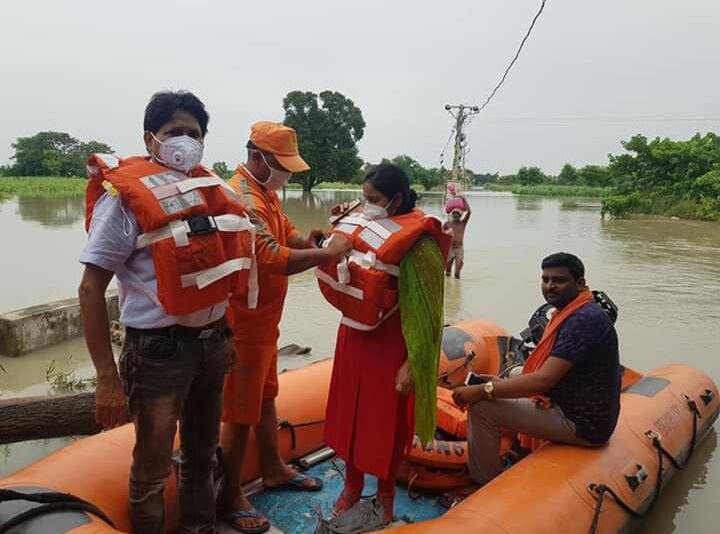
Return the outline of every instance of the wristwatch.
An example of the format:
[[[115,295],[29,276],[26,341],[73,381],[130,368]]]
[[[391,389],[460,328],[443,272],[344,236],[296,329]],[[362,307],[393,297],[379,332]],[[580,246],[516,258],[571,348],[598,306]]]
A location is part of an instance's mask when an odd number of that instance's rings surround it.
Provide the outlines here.
[[[494,385],[492,381],[488,381],[483,385],[483,389],[486,397],[487,399],[492,400],[493,398],[494,389]]]

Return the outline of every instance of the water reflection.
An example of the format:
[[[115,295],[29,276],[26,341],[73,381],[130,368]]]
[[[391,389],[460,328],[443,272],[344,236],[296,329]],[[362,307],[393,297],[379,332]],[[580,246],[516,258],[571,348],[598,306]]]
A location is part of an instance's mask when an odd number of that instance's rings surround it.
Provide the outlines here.
[[[18,212],[22,219],[39,222],[45,226],[61,227],[66,226],[70,226],[84,217],[85,210],[84,197],[49,198],[27,197],[20,196],[18,199]]]
[[[531,196],[516,196],[515,199],[515,206],[517,210],[524,211],[539,211],[542,207],[543,201],[543,197]]]

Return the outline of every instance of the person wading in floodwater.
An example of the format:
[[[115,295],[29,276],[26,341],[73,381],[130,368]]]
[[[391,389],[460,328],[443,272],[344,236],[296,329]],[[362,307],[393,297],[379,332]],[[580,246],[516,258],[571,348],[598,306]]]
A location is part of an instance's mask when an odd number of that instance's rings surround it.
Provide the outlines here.
[[[443,224],[443,231],[452,236],[452,240],[449,253],[446,264],[445,275],[450,276],[454,265],[454,277],[459,279],[464,265],[464,237],[466,228],[471,215],[471,209],[469,204],[464,197],[455,197],[463,199],[466,210],[465,212],[458,208],[452,209],[449,215],[449,220]]]

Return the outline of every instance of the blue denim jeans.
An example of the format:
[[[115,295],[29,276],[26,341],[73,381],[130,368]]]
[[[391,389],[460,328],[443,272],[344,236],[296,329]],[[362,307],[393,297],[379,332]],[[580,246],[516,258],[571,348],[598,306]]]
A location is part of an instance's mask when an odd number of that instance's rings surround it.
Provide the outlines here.
[[[129,483],[129,500],[130,518],[135,534],[160,534],[164,527],[164,487],[171,470],[171,459],[178,420],[180,439],[179,489],[179,534],[211,534],[215,532],[215,501],[213,479],[219,436],[222,396],[226,359],[224,321],[216,329],[200,338],[170,329],[168,333],[160,334],[156,331],[128,329],[120,360],[120,373],[124,383],[136,437]]]

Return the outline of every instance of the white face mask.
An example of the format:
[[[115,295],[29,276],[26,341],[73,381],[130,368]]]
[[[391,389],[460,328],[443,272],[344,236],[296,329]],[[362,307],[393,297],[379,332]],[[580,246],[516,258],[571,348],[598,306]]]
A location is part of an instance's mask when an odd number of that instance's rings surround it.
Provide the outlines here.
[[[292,175],[290,171],[281,170],[275,168],[269,164],[263,152],[258,150],[265,164],[268,168],[270,172],[266,181],[262,182],[253,176],[254,179],[268,190],[276,191],[280,189],[288,182]]]
[[[204,146],[200,141],[189,136],[185,135],[171,137],[161,142],[153,133],[153,138],[160,144],[159,153],[155,157],[160,164],[187,174],[201,162],[203,154]]]
[[[390,202],[384,207],[365,201],[363,208],[362,215],[365,218],[369,220],[376,220],[388,218],[389,214],[387,210],[387,206],[389,206]]]

